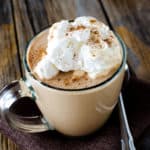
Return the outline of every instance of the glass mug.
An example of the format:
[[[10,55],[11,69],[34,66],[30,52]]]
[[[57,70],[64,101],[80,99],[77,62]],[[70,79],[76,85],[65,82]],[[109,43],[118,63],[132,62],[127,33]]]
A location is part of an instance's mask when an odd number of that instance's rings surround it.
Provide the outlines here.
[[[104,124],[111,114],[114,108],[118,101],[118,97],[120,92],[124,76],[125,71],[126,57],[126,48],[122,40],[116,35],[119,41],[122,48],[122,52],[123,58],[121,66],[117,70],[114,75],[105,81],[97,85],[82,89],[63,89],[50,86],[38,80],[34,77],[32,75],[27,62],[27,56],[29,48],[34,44],[38,44],[37,39],[43,35],[48,33],[48,28],[39,33],[32,39],[27,47],[24,59],[24,63],[25,75],[26,79],[21,79],[18,81],[14,81],[9,85],[3,88],[0,93],[0,111],[2,118],[6,120],[10,126],[25,132],[35,133],[50,130],[56,130],[66,135],[73,136],[82,136],[91,133],[99,128]],[[11,108],[15,107],[14,103],[18,102],[22,103],[23,97],[26,102],[26,97],[30,97],[30,100],[34,100],[41,112],[41,115],[37,114],[33,116],[27,118],[19,116],[19,114],[12,113]],[[47,36],[43,36],[46,42],[47,40]]]

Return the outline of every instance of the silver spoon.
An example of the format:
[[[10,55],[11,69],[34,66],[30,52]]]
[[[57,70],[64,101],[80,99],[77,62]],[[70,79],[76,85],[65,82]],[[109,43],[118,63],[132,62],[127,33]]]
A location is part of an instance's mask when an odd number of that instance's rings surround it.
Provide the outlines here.
[[[136,149],[134,143],[134,142],[129,126],[126,113],[125,109],[124,102],[123,98],[122,93],[120,93],[119,98],[118,106],[119,110],[120,121],[121,135],[121,149],[124,150],[134,150]],[[126,68],[128,80],[129,80],[130,76],[129,69],[128,70],[128,65],[126,65]]]

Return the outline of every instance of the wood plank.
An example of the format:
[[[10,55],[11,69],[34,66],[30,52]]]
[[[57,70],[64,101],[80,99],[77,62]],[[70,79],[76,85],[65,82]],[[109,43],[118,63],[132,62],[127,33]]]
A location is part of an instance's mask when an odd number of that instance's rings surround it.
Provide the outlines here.
[[[56,0],[45,0],[44,2],[48,18],[50,24],[51,24],[62,19],[73,19],[78,16],[85,16],[83,15],[89,16],[93,16],[101,20],[106,23],[106,20],[101,8],[101,7],[98,1],[96,0],[91,1],[91,0],[72,0],[60,0],[62,1]]]
[[[32,27],[35,32],[36,33],[40,31],[46,27],[48,26],[48,20],[46,12],[44,5],[44,1],[42,0],[34,1],[36,0],[26,0],[26,5],[28,10],[28,14],[30,18],[30,21],[32,25]]]
[[[27,9],[26,4],[24,0],[13,0],[13,4],[12,4],[14,12],[14,20],[16,28],[17,35],[17,39],[19,51],[21,62],[20,61],[22,68],[23,68],[23,56],[25,51],[26,45],[27,47],[27,43],[31,38],[32,36],[33,38],[34,33],[30,20],[28,13],[29,13]],[[24,73],[24,69],[23,69],[22,70],[23,74]]]
[[[106,23],[107,25],[107,22],[102,9],[100,4],[98,0],[91,0],[93,1],[89,0],[76,0],[75,2],[76,16],[85,16],[83,15],[87,16],[91,16],[95,17],[100,20]]]
[[[32,22],[33,28],[34,28],[36,33],[55,22],[64,19],[72,19],[78,16],[84,15],[88,15],[97,17],[97,18],[102,20],[105,22],[106,22],[105,17],[103,14],[102,10],[98,1],[96,0],[91,1],[89,0],[81,0],[83,1],[78,0],[74,1],[75,0],[60,0],[62,1],[56,0],[46,0],[42,1],[42,0],[37,1],[31,0],[27,0],[26,2],[28,9],[30,17],[30,19]]]
[[[125,42],[130,49],[129,48],[128,55],[128,63],[130,64],[131,68],[135,73],[137,77],[147,81],[149,82],[150,80],[150,46],[149,48],[150,42],[150,27],[149,29],[150,20],[149,16],[150,12],[150,5],[148,0],[121,0],[123,1],[117,0],[102,0],[102,3],[107,14],[109,19],[110,23],[113,24],[114,29],[118,32]]]
[[[5,0],[7,1],[0,0],[1,7],[0,12],[0,88],[11,81],[15,79],[20,77],[20,70],[15,68],[19,68],[19,62],[18,58],[16,41],[15,36],[14,26],[12,17],[11,13],[12,11],[10,3],[10,0]]]
[[[12,15],[11,2],[10,0],[4,0],[6,1],[0,0],[0,5],[1,3],[0,10],[0,89],[11,81],[17,79],[19,79],[21,74],[20,73],[19,59],[18,57],[16,41],[15,36],[15,32],[13,19]],[[0,134],[0,149],[3,150],[17,150],[17,149],[16,145],[13,144],[11,140],[7,139],[4,135]]]

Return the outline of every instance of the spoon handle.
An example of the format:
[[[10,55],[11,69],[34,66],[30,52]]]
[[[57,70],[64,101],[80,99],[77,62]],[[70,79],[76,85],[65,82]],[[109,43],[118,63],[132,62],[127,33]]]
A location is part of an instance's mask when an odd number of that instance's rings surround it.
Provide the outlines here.
[[[121,92],[119,96],[119,101],[118,105],[119,109],[120,122],[121,130],[121,146],[122,150],[135,150],[134,142],[133,139],[129,126],[126,113],[124,104],[122,94]]]

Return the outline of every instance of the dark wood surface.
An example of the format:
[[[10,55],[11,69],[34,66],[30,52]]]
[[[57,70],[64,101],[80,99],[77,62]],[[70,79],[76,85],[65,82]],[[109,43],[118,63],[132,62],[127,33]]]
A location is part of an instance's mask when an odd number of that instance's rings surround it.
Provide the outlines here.
[[[136,77],[146,81],[150,83],[150,30],[149,26],[150,22],[150,4],[149,0],[108,0],[54,0],[0,0],[0,88],[7,84],[11,81],[20,78],[24,73],[22,65],[22,60],[25,49],[27,43],[36,33],[49,26],[53,23],[59,20],[64,19],[72,19],[78,16],[87,15],[96,17],[101,20],[107,24],[112,28],[123,38],[125,42],[128,47],[128,62],[132,70]],[[4,135],[0,134],[0,150],[17,150],[17,146],[14,145],[13,142],[6,138]]]

